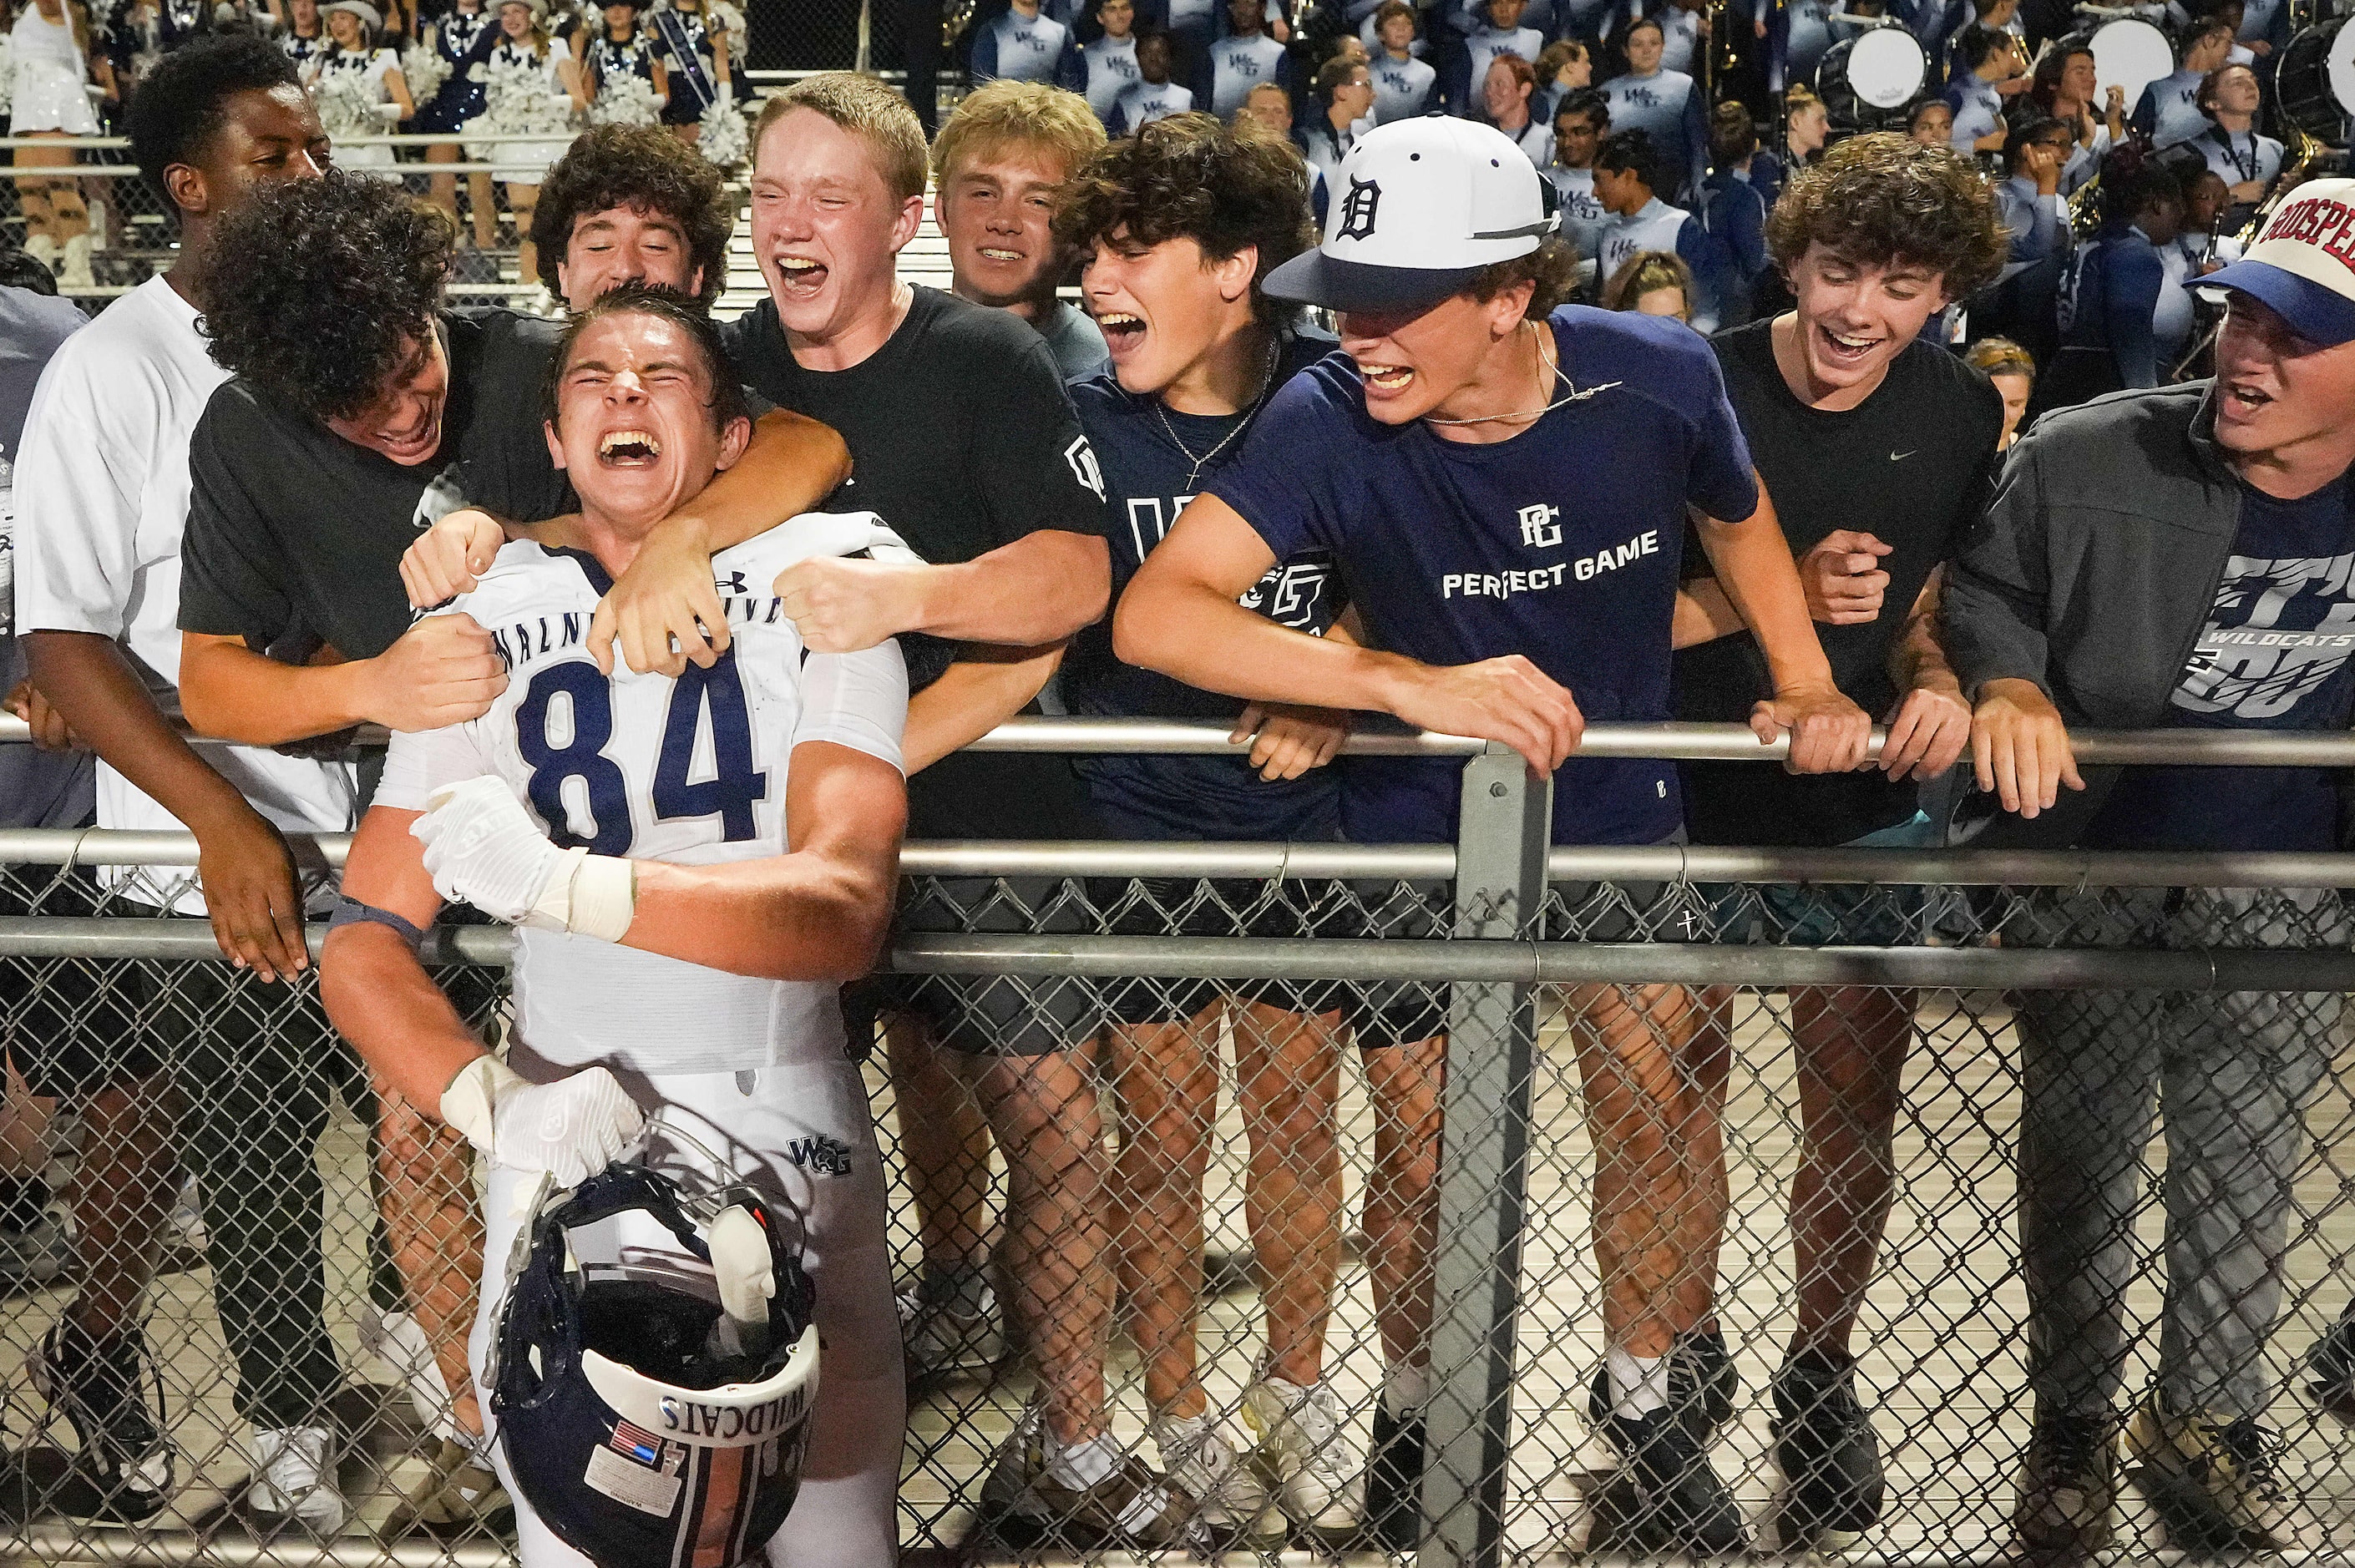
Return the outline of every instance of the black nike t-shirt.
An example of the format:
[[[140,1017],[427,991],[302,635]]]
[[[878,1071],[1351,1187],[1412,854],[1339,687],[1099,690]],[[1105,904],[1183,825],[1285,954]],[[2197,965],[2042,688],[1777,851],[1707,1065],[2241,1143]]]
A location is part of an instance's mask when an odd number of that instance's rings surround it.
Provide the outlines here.
[[[916,286],[907,316],[876,353],[847,370],[814,372],[796,362],[771,301],[722,329],[741,376],[752,390],[783,408],[822,421],[841,434],[854,460],[854,476],[830,505],[876,511],[925,561],[964,563],[1041,529],[1103,535],[1106,524],[1102,475],[1046,343],[1026,322],[935,290]],[[1013,754],[960,754],[930,768],[911,783],[911,837],[1095,837],[1083,788],[1065,758]],[[954,657],[954,647],[925,635],[901,637],[915,690],[935,680]]]
[[[1816,627],[1839,689],[1880,720],[1898,701],[1888,659],[1932,570],[1952,556],[1986,497],[2001,429],[2001,399],[1985,376],[1942,349],[1918,338],[1895,357],[1882,384],[1856,408],[1833,413],[1810,408],[1790,390],[1774,361],[1771,320],[1718,334],[1712,341],[1738,419],[1796,556],[1837,530],[1861,530],[1893,546],[1880,564],[1891,576],[1879,617],[1865,624]],[[1832,846],[1902,822],[1917,810],[1917,785],[1891,782],[1878,771],[1801,778],[1759,763],[1687,764],[1682,767],[1689,832],[1695,842],[1752,846]],[[1745,722],[1753,703],[1773,694],[1765,661],[1753,638],[1744,631],[1680,652],[1676,657],[1677,715],[1693,722]],[[1695,576],[1708,573],[1707,558],[1695,547],[1686,554]]]
[[[425,526],[459,505],[480,505],[502,516],[533,522],[577,509],[570,483],[549,461],[542,431],[542,381],[563,323],[501,311],[444,311],[440,317],[450,376],[441,449],[427,461],[407,467],[349,441],[240,376],[216,389],[190,438],[191,503],[183,542],[179,625],[186,631],[243,638],[255,650],[299,648],[304,641],[324,641],[356,661],[378,656],[410,628],[411,616],[398,570],[400,558]]]

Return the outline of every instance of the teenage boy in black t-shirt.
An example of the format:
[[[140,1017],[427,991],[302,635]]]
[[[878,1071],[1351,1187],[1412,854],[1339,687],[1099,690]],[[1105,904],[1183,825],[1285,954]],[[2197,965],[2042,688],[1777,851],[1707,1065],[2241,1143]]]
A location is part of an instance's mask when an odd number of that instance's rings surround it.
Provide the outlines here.
[[[538,390],[561,323],[505,312],[442,309],[451,233],[378,182],[334,175],[267,194],[218,227],[212,243],[244,281],[207,313],[214,358],[238,374],[216,392],[190,439],[191,510],[184,545],[182,699],[190,722],[204,733],[251,745],[284,745],[372,720],[403,729],[431,728],[479,715],[503,682],[485,634],[464,616],[411,623],[400,564],[421,528],[465,504],[518,519],[552,518],[571,510],[570,489],[548,458]],[[715,501],[709,491],[696,502],[702,514],[741,506],[766,526],[822,495],[833,475],[803,475],[806,446],[755,442]],[[427,670],[472,672],[472,706],[418,708],[411,676]],[[678,276],[647,281],[683,287],[688,262],[677,258]],[[324,645],[341,661],[312,657]]]
[[[1933,634],[1940,572],[1978,511],[2002,427],[2002,402],[1985,377],[1918,335],[1928,319],[1993,275],[2003,256],[2000,227],[1983,179],[1958,155],[1885,132],[1853,139],[1794,180],[1771,217],[1767,238],[1797,300],[1796,310],[1712,340],[1739,421],[1800,568],[1838,686],[1891,726],[1879,770],[1804,777],[1738,763],[1684,765],[1687,826],[1694,842],[1737,845],[1925,844],[1933,841],[1914,781],[1945,774],[1968,740],[1969,714]],[[1875,1436],[1855,1397],[1849,1338],[1893,1194],[1892,1128],[1902,1065],[1913,1034],[1911,991],[1806,987],[1792,990],[1804,1146],[1791,1202],[1799,1299],[1786,1361],[1774,1379],[1776,1457],[1790,1484],[1785,1521],[1797,1536],[1864,1530],[1878,1519],[1884,1489]],[[1712,577],[1686,584],[1712,637],[1677,655],[1678,718],[1740,723],[1770,687],[1764,660]],[[1765,888],[1767,937],[1776,942],[1887,944],[1907,939],[1907,889]]]

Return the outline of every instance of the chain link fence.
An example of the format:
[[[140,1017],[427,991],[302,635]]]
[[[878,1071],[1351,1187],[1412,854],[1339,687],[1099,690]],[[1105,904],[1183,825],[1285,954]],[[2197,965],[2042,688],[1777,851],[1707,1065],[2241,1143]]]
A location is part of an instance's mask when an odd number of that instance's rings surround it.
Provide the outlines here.
[[[1678,1552],[1704,1535],[1904,1563],[1993,1561],[2013,1549],[2023,1466],[2066,1414],[2115,1467],[2117,1549],[2213,1551],[2222,1495],[2296,1561],[2344,1562],[2355,1539],[2355,1447],[2325,1406],[2354,1407],[2355,1075],[2340,1010],[2355,974],[2343,895],[2355,858],[1544,848],[1547,800],[1510,757],[1471,759],[1457,845],[910,844],[891,972],[849,995],[890,1188],[912,1394],[899,1512],[906,1548],[1028,1561],[1124,1550],[1411,1552],[1462,1563]],[[194,856],[177,836],[0,834],[0,1030],[16,1068],[0,1143],[16,1208],[2,1216],[0,1552],[39,1561],[504,1562],[510,1538],[457,1496],[448,1393],[480,1261],[466,1160],[378,1104],[317,1014],[313,980],[271,988],[221,967],[204,923],[162,916]],[[138,1378],[176,1455],[167,1500],[135,1521],[74,1460],[100,1414],[62,1391],[60,1332],[93,1233],[120,1220],[85,1203],[107,1129],[146,1109],[197,1182],[158,1236]],[[325,1428],[349,1518],[274,1531],[253,1512],[254,1425]],[[1116,1531],[1040,1467],[1041,1438],[1094,1432],[1191,1490]],[[494,1043],[506,1013],[503,931],[458,926],[431,934],[433,971]],[[26,1081],[77,1075],[132,1090],[63,1103],[47,1123]],[[1698,1477],[1660,1472],[1668,1450],[1706,1457],[1732,1514],[1704,1519]],[[1661,1408],[1605,1374],[1614,1346],[1668,1392]],[[1859,1416],[1874,1434],[1881,1487],[1853,1467]]]

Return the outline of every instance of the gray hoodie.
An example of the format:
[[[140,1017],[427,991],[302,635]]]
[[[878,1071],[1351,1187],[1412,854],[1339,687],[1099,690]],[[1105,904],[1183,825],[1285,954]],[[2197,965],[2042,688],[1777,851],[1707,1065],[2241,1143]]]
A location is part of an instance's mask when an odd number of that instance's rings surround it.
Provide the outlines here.
[[[2012,450],[1985,513],[1948,572],[1941,608],[1941,642],[1967,698],[1997,678],[2030,679],[2045,691],[2070,728],[2133,729],[2164,726],[2170,698],[2214,601],[2238,528],[2242,485],[2214,440],[2210,380],[2118,393],[2045,416]],[[2030,822],[2000,817],[1977,841],[1984,844],[2064,847],[2091,821],[2118,775],[2108,769],[2086,769],[2084,792],[2062,791],[2057,809]]]

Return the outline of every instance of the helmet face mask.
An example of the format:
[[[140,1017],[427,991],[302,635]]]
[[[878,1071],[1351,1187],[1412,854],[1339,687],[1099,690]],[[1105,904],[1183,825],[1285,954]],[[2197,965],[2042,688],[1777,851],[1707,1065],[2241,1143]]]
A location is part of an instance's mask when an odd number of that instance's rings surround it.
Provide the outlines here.
[[[796,1494],[819,1372],[813,1290],[770,1199],[741,1186],[692,1206],[670,1178],[641,1167],[615,1165],[570,1192],[543,1192],[512,1261],[489,1381],[499,1436],[517,1489],[559,1537],[603,1568],[669,1568],[677,1562],[712,1560],[733,1564],[755,1556],[783,1523]],[[712,1236],[754,1237],[767,1245],[766,1321],[741,1322],[675,1277],[581,1267],[566,1239],[570,1231],[635,1210],[651,1215],[697,1263],[712,1263]],[[758,1229],[719,1224],[734,1209],[749,1213]],[[722,1259],[742,1272],[746,1259]]]

